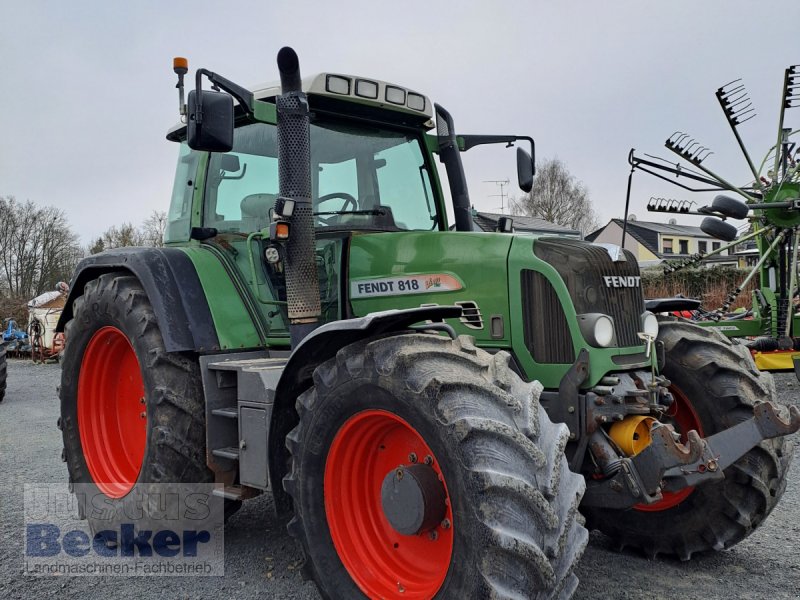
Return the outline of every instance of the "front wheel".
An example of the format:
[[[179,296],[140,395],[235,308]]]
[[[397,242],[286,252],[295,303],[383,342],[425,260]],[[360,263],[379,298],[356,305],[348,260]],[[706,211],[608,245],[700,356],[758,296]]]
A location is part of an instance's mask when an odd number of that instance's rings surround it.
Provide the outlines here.
[[[566,426],[552,424],[538,402],[539,385],[523,383],[509,368],[507,353],[492,356],[475,347],[470,337],[453,341],[439,336],[415,334],[383,338],[349,345],[314,372],[314,386],[298,398],[299,425],[286,438],[293,465],[283,484],[294,500],[295,516],[288,529],[301,542],[307,558],[306,570],[326,598],[567,598],[578,584],[573,569],[589,538],[576,510],[585,486],[581,477],[569,472],[563,451],[568,438]]]
[[[731,547],[752,533],[768,516],[785,490],[788,467],[792,457],[791,444],[781,437],[762,442],[725,470],[725,479],[665,494],[663,500],[651,505],[639,505],[627,510],[612,510],[595,507],[586,508],[587,524],[602,531],[613,539],[619,547],[631,547],[639,549],[652,558],[660,554],[673,555],[687,561],[694,553]],[[761,401],[776,401],[776,392],[771,374],[758,372],[747,349],[716,332],[681,320],[665,320],[660,323],[659,340],[664,342],[666,357],[663,373],[672,383],[671,391],[675,399],[663,420],[673,425],[686,442],[686,433],[693,429],[706,438],[752,417],[754,405]]]

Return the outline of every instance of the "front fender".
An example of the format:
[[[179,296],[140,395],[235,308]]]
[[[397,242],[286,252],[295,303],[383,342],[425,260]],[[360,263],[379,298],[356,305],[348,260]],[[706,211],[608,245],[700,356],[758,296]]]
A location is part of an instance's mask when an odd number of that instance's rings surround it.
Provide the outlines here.
[[[270,473],[278,511],[288,510],[289,498],[279,485],[286,472],[288,457],[285,441],[286,436],[297,423],[295,404],[297,397],[312,385],[313,371],[322,363],[334,357],[341,348],[361,340],[395,332],[399,333],[408,330],[410,326],[427,320],[436,321],[461,317],[462,311],[461,306],[434,306],[400,310],[393,309],[369,314],[362,317],[328,323],[311,332],[293,351],[282,373],[276,389],[269,437]]]

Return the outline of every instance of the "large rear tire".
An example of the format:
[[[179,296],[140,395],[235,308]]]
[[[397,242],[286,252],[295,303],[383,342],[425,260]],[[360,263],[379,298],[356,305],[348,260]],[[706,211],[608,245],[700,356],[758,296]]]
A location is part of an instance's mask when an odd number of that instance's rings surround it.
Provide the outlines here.
[[[67,323],[60,392],[62,433],[70,483],[84,485],[93,493],[101,493],[112,506],[123,503],[134,487],[163,483],[205,483],[213,481],[213,473],[206,467],[203,393],[198,363],[195,357],[166,352],[162,336],[151,304],[139,281],[128,273],[109,273],[87,283],[82,296],[76,298],[73,309],[74,318]],[[93,522],[91,511],[83,510],[93,530],[108,523]],[[79,500],[86,500],[87,496],[78,495]]]
[[[0,342],[0,402],[2,402],[5,396],[6,389],[7,383],[7,354],[5,346]]]
[[[638,548],[651,558],[661,555],[674,555],[687,561],[694,553],[731,547],[752,533],[768,516],[785,490],[787,471],[792,458],[791,443],[780,437],[762,442],[725,470],[725,479],[665,495],[664,500],[654,505],[638,506],[626,511],[595,508],[586,509],[587,525],[600,530],[613,539],[620,548],[629,547]],[[662,373],[672,382],[675,401],[666,417],[684,436],[690,428],[707,437],[752,417],[754,405],[761,401],[776,401],[776,393],[772,375],[758,371],[749,352],[745,347],[714,331],[682,320],[665,320],[660,323],[659,339],[665,345],[666,363]]]
[[[314,385],[297,399],[299,423],[286,439],[293,463],[283,485],[293,499],[295,514],[288,529],[301,543],[307,559],[306,570],[325,598],[568,598],[578,584],[573,568],[589,539],[577,509],[584,490],[584,479],[569,471],[563,451],[569,435],[565,426],[552,424],[537,399],[541,386],[522,382],[509,368],[507,353],[489,354],[475,347],[472,338],[463,336],[454,341],[439,336],[414,334],[364,341],[346,347],[314,371]],[[401,521],[412,512],[405,501],[386,507],[385,482],[412,472],[422,482],[428,473],[437,484],[424,488],[426,516],[438,506],[435,492],[445,494],[444,507],[428,527],[401,534],[388,514]]]

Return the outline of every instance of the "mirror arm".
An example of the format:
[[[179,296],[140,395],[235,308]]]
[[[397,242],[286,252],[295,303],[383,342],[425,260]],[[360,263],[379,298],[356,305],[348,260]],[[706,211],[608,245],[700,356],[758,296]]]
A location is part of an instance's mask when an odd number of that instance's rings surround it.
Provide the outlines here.
[[[203,68],[196,70],[196,120],[198,124],[202,123],[202,95],[201,78],[204,74],[213,85],[227,92],[237,100],[240,105],[244,107],[248,114],[252,115],[254,111],[254,94],[239,85],[220,75]]]
[[[531,146],[531,155],[535,157],[535,141],[529,136],[505,135],[458,135],[457,138],[460,151],[465,152],[474,147],[480,145],[505,143],[508,147],[512,146],[515,141],[528,141]]]

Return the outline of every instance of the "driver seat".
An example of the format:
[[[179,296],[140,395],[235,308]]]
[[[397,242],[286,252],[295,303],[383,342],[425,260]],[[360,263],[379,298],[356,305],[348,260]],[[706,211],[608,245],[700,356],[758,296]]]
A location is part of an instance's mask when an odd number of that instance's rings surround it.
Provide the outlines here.
[[[241,202],[240,205],[242,220],[242,231],[256,231],[269,226],[270,220],[270,212],[274,207],[278,195],[269,193],[259,193],[247,195]]]

